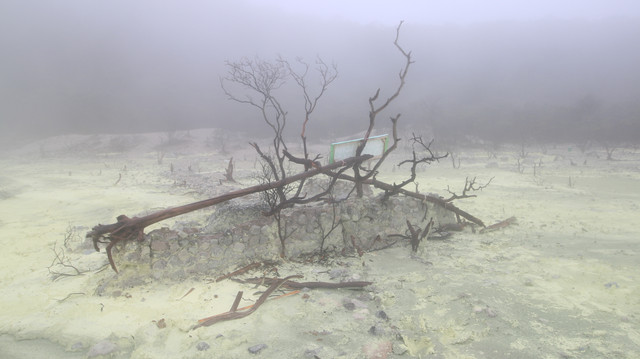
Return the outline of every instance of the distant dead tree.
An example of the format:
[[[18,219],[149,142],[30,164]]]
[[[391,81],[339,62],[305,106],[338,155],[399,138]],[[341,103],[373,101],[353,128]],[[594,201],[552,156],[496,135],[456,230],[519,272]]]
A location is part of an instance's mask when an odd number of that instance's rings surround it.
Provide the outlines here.
[[[617,148],[618,147],[608,142],[604,142],[603,145],[604,148],[606,152],[606,160],[609,161],[613,161],[613,153]]]

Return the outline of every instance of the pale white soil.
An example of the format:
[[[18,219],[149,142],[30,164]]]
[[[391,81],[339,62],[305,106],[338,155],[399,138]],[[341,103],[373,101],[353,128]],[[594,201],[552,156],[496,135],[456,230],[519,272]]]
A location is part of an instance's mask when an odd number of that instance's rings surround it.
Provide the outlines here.
[[[99,296],[94,293],[99,283],[115,275],[108,267],[104,251],[82,250],[65,252],[65,259],[85,273],[54,279],[48,268],[55,260],[54,249],[63,249],[66,236],[76,247],[92,225],[112,223],[119,214],[134,216],[207,198],[187,181],[176,180],[180,173],[197,172],[222,180],[228,158],[235,157],[237,186],[212,180],[210,195],[255,184],[256,155],[240,135],[229,135],[224,154],[214,130],[201,130],[179,135],[173,144],[158,151],[156,145],[171,140],[165,133],[119,136],[67,136],[54,138],[3,153],[0,162],[0,358],[84,358],[109,341],[118,349],[105,357],[130,358],[241,358],[249,356],[248,348],[259,343],[268,346],[255,356],[266,358],[303,357],[385,358],[390,357],[459,358],[638,358],[640,348],[640,150],[620,147],[614,154],[615,161],[606,161],[604,149],[594,147],[584,153],[572,145],[529,146],[522,174],[517,168],[519,147],[503,146],[493,159],[482,149],[459,149],[455,154],[462,164],[455,170],[449,158],[420,169],[417,180],[420,190],[448,197],[447,188],[460,193],[466,177],[492,183],[473,198],[457,201],[458,206],[484,220],[489,225],[515,215],[518,223],[492,233],[459,232],[448,240],[426,241],[414,256],[407,245],[335,260],[328,265],[285,263],[278,267],[280,275],[303,274],[305,281],[330,280],[326,272],[343,268],[348,278],[375,282],[367,291],[315,290],[269,302],[245,319],[189,330],[200,318],[228,311],[238,290],[244,290],[243,306],[256,299],[255,290],[231,281],[212,283],[199,278],[177,283],[151,281],[116,294]],[[400,182],[406,172],[391,167],[404,155],[394,155],[377,179],[389,182]],[[205,221],[207,209],[151,227],[171,226],[177,221]],[[380,309],[389,316],[388,322],[375,316]],[[206,352],[196,349],[201,341],[211,346]],[[344,300],[355,300],[356,308],[348,309]],[[312,149],[326,152],[328,146],[317,144]],[[380,333],[369,331],[380,322]],[[167,327],[157,327],[162,318]]]

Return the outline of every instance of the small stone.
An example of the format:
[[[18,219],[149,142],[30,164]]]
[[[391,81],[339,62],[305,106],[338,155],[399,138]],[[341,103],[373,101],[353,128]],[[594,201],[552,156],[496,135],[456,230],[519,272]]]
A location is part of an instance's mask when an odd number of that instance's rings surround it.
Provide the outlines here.
[[[192,257],[190,253],[187,252],[189,251],[181,251],[178,255],[179,260],[183,263],[189,263]]]
[[[341,268],[335,268],[329,271],[329,275],[331,279],[335,279],[340,277],[345,276],[345,269]]]
[[[363,353],[365,357],[370,359],[377,358],[382,359],[387,358],[392,351],[392,343],[389,341],[384,341],[382,342],[374,342],[368,343],[363,346]]]
[[[169,249],[169,243],[165,240],[153,240],[151,244],[151,250],[154,251],[165,251]]]
[[[205,351],[209,349],[210,347],[210,345],[206,342],[202,341],[196,344],[196,349],[199,351]]]
[[[242,253],[245,249],[245,245],[242,243],[235,243],[232,247],[232,251],[236,253]]]
[[[492,318],[497,316],[497,312],[492,308],[488,307],[485,310],[487,316]]]
[[[375,325],[370,327],[369,332],[370,334],[378,336],[381,336],[385,334],[385,330],[381,324],[379,323]]]
[[[104,340],[97,343],[90,348],[87,354],[87,357],[91,358],[93,357],[105,355],[109,354],[117,350],[118,348],[116,344],[108,340]]]
[[[367,308],[367,304],[357,299],[352,299],[350,300],[356,307],[361,308]]]
[[[405,345],[401,343],[395,342],[392,347],[392,352],[397,355],[402,355],[408,351],[408,349]]]
[[[199,251],[204,252],[208,251],[211,247],[211,243],[207,241],[201,241],[199,245]]]
[[[307,349],[306,351],[305,349],[304,356],[306,358],[316,358],[320,357],[318,355],[319,349]]]
[[[352,316],[354,319],[359,320],[363,320],[367,319],[370,315],[369,310],[367,309],[361,309],[357,311],[354,311],[354,313]]]
[[[248,348],[248,351],[253,354],[257,354],[258,353],[269,346],[265,345],[267,344],[258,344]]]
[[[263,236],[268,237],[270,233],[270,227],[267,225],[265,225],[261,227],[260,234]]]
[[[347,299],[348,300],[343,301],[343,307],[348,310],[352,311],[355,310],[356,306],[353,302]]]
[[[154,261],[153,266],[152,264],[153,270],[157,271],[165,269],[167,264],[166,263],[164,260],[159,260],[155,262]]]
[[[250,234],[254,236],[259,235],[261,231],[261,227],[256,225],[252,225],[249,230]]]
[[[382,310],[381,310],[376,313],[376,317],[377,317],[384,320],[388,320],[389,319],[386,313]]]

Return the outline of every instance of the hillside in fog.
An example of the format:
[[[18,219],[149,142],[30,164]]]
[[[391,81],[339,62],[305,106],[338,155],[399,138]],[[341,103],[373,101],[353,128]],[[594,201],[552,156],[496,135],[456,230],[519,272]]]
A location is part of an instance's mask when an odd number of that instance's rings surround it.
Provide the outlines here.
[[[280,55],[293,61],[298,55],[312,63],[317,55],[338,65],[339,76],[321,102],[309,129],[319,136],[340,136],[362,129],[367,122],[368,98],[380,87],[382,97],[393,91],[403,59],[393,46],[394,26],[364,25],[344,20],[327,20],[289,14],[267,6],[222,5],[202,1],[187,6],[141,2],[81,2],[45,3],[35,6],[18,2],[0,5],[0,44],[3,50],[0,66],[0,133],[13,138],[69,133],[168,131],[206,127],[220,127],[235,130],[253,129],[257,134],[264,127],[253,110],[227,100],[220,86],[220,77],[226,75],[225,61],[257,56],[270,61]],[[379,121],[401,112],[402,126],[448,138],[470,135],[492,140],[584,141],[593,139],[636,141],[640,133],[640,20],[633,18],[613,18],[601,20],[557,19],[519,21],[490,21],[467,24],[404,24],[399,42],[413,53],[414,63],[401,96]],[[283,87],[281,96],[290,113],[290,130],[296,133],[303,105],[299,93]]]

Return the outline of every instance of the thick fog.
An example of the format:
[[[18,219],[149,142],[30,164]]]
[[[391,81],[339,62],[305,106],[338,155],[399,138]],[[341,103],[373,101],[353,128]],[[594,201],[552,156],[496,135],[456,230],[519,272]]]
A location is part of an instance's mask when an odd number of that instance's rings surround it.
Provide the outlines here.
[[[228,100],[220,86],[220,78],[226,74],[225,62],[257,57],[270,61],[280,56],[294,61],[299,56],[312,63],[317,56],[338,66],[339,75],[320,102],[311,124],[309,137],[343,136],[366,127],[368,119],[368,99],[378,87],[386,97],[394,90],[404,60],[393,45],[397,21],[373,23],[365,19],[332,18],[330,13],[319,16],[291,11],[261,1],[242,2],[201,1],[173,2],[139,1],[66,1],[5,1],[0,4],[0,137],[16,139],[71,133],[120,133],[181,130],[208,127],[256,132],[268,130],[254,109]],[[400,112],[402,126],[446,138],[471,136],[498,141],[583,141],[588,140],[639,141],[640,126],[640,20],[634,12],[622,16],[530,17],[493,18],[489,7],[486,20],[455,21],[455,12],[448,13],[447,21],[409,21],[416,16],[409,11],[399,40],[415,59],[400,97],[379,119],[381,126],[387,126],[388,117]],[[304,103],[295,88],[282,88],[281,95],[289,114],[289,127],[299,130]],[[581,15],[579,2],[575,2],[576,14]]]

